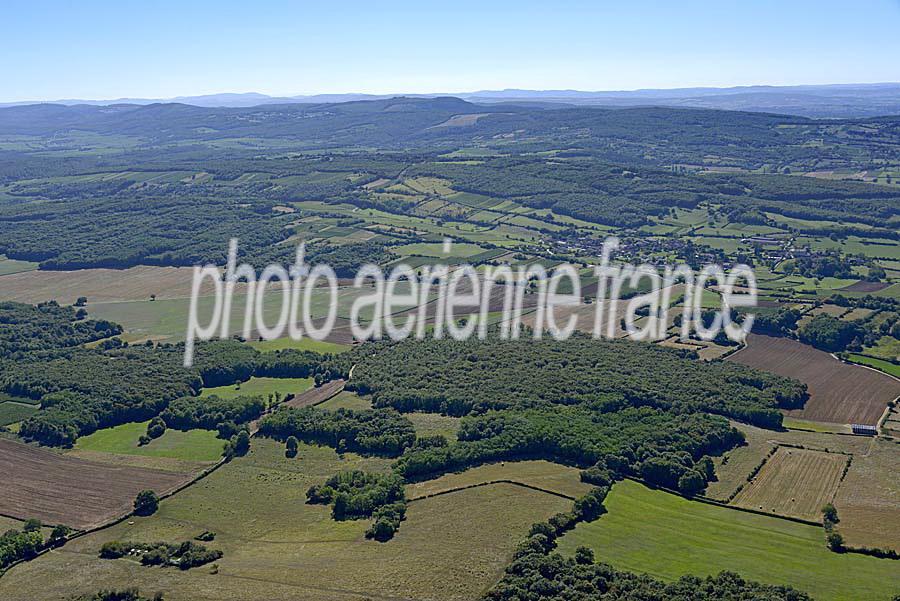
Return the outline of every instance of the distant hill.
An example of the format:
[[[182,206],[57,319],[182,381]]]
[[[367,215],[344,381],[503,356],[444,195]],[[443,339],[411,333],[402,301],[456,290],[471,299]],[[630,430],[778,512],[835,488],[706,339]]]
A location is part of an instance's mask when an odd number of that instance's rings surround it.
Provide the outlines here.
[[[900,115],[900,83],[787,86],[756,86],[721,88],[652,89],[625,91],[535,90],[514,89],[492,90],[446,94],[402,94],[410,98],[433,98],[451,96],[479,103],[500,103],[566,105],[621,107],[652,106],[717,109],[775,113],[820,118],[850,118],[892,115]],[[252,93],[228,93],[159,99],[122,98],[113,100],[59,100],[53,104],[107,106],[122,104],[143,105],[172,102],[202,107],[233,107],[244,108],[263,105],[300,103],[305,104],[340,103],[364,100],[387,100],[400,94],[376,95],[356,93],[307,95],[278,97]],[[31,104],[27,102],[0,103],[0,107]]]

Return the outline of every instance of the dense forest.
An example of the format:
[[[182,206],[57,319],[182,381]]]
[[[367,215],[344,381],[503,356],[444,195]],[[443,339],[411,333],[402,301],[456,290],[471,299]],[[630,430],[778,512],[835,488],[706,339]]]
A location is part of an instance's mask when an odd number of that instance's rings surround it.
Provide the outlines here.
[[[284,440],[291,436],[299,440],[331,446],[340,452],[351,451],[366,454],[397,456],[415,442],[415,431],[412,423],[396,411],[391,409],[360,410],[338,409],[334,411],[307,407],[303,408],[283,408],[263,419],[259,424],[261,434]]]
[[[0,391],[40,401],[41,410],[23,421],[19,433],[23,438],[55,446],[69,446],[79,437],[105,427],[153,418],[168,408],[165,421],[174,428],[218,428],[224,434],[233,434],[237,426],[258,416],[266,406],[263,400],[243,397],[233,401],[215,398],[200,401],[195,397],[203,387],[213,387],[247,380],[254,375],[304,377],[312,374],[328,356],[308,351],[286,350],[262,353],[236,340],[213,341],[196,345],[196,365],[190,369],[183,368],[184,346],[170,344],[129,346],[112,337],[94,348],[85,348],[82,344],[122,333],[120,326],[103,321],[87,320],[73,307],[61,307],[55,303],[33,306],[15,303],[2,303],[0,311]]]
[[[380,343],[380,352],[357,350],[337,356],[327,367],[335,373],[347,373],[351,365],[356,364],[350,387],[362,393],[372,393],[374,406],[393,407],[401,411],[419,410],[454,415],[544,401],[561,404],[584,404],[601,411],[611,411],[630,406],[649,406],[686,412],[708,411],[765,427],[779,427],[782,419],[778,409],[801,406],[807,393],[803,383],[726,362],[698,363],[688,352],[628,341],[600,340],[575,336],[566,341],[530,340],[505,341],[498,339],[456,341],[452,339]]]

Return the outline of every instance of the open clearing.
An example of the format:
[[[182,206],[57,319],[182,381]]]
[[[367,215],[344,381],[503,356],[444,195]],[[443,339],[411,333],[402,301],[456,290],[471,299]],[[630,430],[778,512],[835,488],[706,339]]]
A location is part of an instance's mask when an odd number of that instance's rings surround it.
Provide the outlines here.
[[[737,506],[815,521],[821,521],[821,508],[827,503],[832,502],[848,459],[846,455],[786,447],[779,447],[752,481],[747,484],[735,498],[732,503]]]
[[[297,395],[313,387],[313,378],[287,378],[251,377],[248,381],[235,385],[228,385],[202,389],[200,397],[206,397],[214,395],[228,399],[243,396],[255,396],[260,395],[265,397],[278,391],[283,397],[288,394],[293,394]]]
[[[185,298],[190,296],[193,268],[139,266],[123,270],[107,269],[89,269],[73,271],[30,271],[4,276],[0,288],[0,300],[9,300],[33,304],[53,299],[63,304],[72,304],[82,295],[93,301],[138,301],[149,300],[151,294],[155,294],[158,299]],[[214,290],[212,282],[207,280],[201,290],[201,294],[211,294]]]
[[[34,262],[9,259],[2,255],[0,255],[0,276],[4,276],[19,273],[36,270],[38,266],[38,264]]]
[[[870,369],[842,363],[827,353],[791,339],[749,334],[747,347],[729,356],[727,360],[797,379],[808,385],[810,397],[802,409],[788,411],[787,414],[798,418],[833,423],[855,423],[875,425],[883,413],[888,402],[900,396],[900,382]]]
[[[38,410],[38,406],[33,404],[15,402],[13,401],[7,401],[5,402],[0,402],[0,426],[7,426],[25,419],[30,416]]]
[[[436,479],[407,485],[407,498],[413,499],[475,485],[506,480],[551,491],[555,493],[577,498],[591,490],[592,486],[580,481],[580,470],[570,467],[542,460],[532,461],[500,462],[473,468],[461,473],[448,474]]]
[[[250,455],[237,459],[172,498],[163,501],[157,514],[123,523],[68,543],[65,547],[15,568],[0,579],[0,598],[11,601],[57,599],[105,588],[135,586],[145,591],[166,590],[166,600],[300,600],[425,599],[468,600],[478,597],[499,579],[515,547],[532,523],[571,508],[571,501],[548,494],[503,484],[475,488],[411,503],[406,518],[394,539],[384,544],[364,539],[368,521],[332,521],[327,506],[304,504],[306,488],[341,469],[386,470],[389,461],[346,453],[341,460],[332,449],[301,444],[297,459],[284,458],[283,445],[268,439],[254,439]],[[217,575],[204,568],[188,571],[149,569],[127,560],[99,560],[96,551],[108,540],[187,540],[206,529],[218,533],[211,547],[223,550]]]
[[[170,428],[160,437],[143,446],[138,446],[138,438],[146,433],[148,422],[122,424],[112,428],[101,429],[87,436],[78,438],[75,445],[76,451],[84,451],[176,459],[184,461],[205,462],[215,462],[221,457],[224,441],[217,438],[217,431],[197,429],[184,432]]]
[[[329,353],[336,354],[349,349],[348,345],[337,344],[325,341],[320,341],[305,337],[296,341],[288,337],[270,340],[258,341],[249,341],[248,344],[261,352],[267,352],[287,349],[306,350],[322,353]]]
[[[615,485],[604,503],[609,512],[593,522],[579,525],[559,540],[560,551],[571,556],[577,546],[584,545],[592,548],[598,561],[607,562],[618,568],[651,575],[666,580],[674,580],[685,574],[714,575],[723,570],[734,571],[747,578],[773,584],[787,584],[809,593],[819,601],[857,599],[888,601],[900,588],[900,562],[873,558],[856,554],[836,554],[826,548],[822,528],[687,500],[628,480]]]
[[[132,467],[119,467],[66,456],[14,441],[0,439],[0,473],[4,474],[4,484],[0,491],[0,513],[25,519],[34,517],[50,524],[63,524],[82,530],[98,525],[130,510],[137,493],[144,489],[151,489],[161,494],[171,490],[190,478],[191,474]]]

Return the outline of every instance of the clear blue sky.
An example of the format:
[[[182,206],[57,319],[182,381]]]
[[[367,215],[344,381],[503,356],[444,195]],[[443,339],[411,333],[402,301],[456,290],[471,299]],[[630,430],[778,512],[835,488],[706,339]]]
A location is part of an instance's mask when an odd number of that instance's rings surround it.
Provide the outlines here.
[[[335,92],[448,92],[506,88],[606,90],[634,88],[900,81],[900,0],[762,0],[578,2],[497,1],[391,2],[340,0],[325,2],[283,2],[219,0],[215,2],[45,1],[4,0],[0,15],[0,101],[82,98],[154,97],[252,91],[277,95]]]

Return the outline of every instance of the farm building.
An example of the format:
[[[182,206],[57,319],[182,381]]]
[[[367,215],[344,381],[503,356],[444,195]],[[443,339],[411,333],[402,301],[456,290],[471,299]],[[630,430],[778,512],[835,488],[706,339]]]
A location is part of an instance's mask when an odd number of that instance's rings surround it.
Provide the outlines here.
[[[876,426],[859,424],[851,424],[852,432],[856,434],[871,436],[876,436],[878,433]]]

